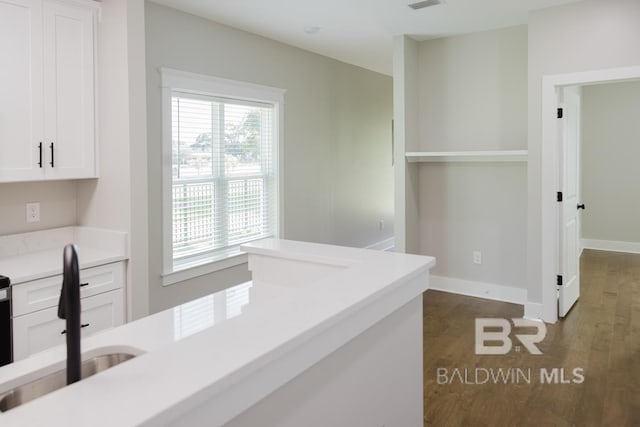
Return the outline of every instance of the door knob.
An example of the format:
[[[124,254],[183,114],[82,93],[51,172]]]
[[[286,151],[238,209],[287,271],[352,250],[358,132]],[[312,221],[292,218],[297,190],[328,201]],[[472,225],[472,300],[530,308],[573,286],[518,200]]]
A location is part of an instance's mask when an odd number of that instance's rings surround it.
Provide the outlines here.
[[[584,210],[585,208],[585,204],[578,204],[577,207],[577,209],[581,209]]]

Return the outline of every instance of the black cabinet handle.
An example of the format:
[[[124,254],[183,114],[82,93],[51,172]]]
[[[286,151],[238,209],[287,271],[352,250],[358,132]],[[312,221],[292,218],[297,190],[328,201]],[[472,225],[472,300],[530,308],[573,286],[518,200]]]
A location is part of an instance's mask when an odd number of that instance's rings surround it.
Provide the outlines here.
[[[43,166],[42,162],[43,150],[43,144],[41,141],[39,144],[39,159],[38,164],[41,169]]]
[[[54,144],[52,141],[50,144],[51,158],[50,164],[52,168],[53,166],[54,168]]]
[[[87,323],[85,324],[81,324],[81,328],[84,328],[89,326],[91,324]],[[66,334],[67,330],[66,332],[66,328],[65,330],[61,331],[61,334]]]
[[[81,282],[80,287],[84,287],[89,285],[88,281],[87,283],[82,283]]]
[[[578,204],[577,207],[578,211],[580,209],[585,210],[585,204]]]

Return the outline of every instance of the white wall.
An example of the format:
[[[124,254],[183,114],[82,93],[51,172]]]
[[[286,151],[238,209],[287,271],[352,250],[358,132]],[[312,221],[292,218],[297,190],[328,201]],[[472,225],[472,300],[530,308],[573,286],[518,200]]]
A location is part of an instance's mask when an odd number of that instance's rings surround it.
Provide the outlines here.
[[[419,142],[418,103],[419,80],[418,75],[418,42],[407,36],[395,36],[393,46],[393,57],[394,79],[393,87],[394,121],[394,168],[395,238],[395,250],[402,253],[419,253],[419,234],[415,231],[418,225],[418,203],[419,199],[418,176],[418,166],[410,164],[406,161],[405,152],[417,150]]]
[[[144,38],[144,1],[110,0],[102,3],[98,39],[98,103],[99,179],[77,181],[77,224],[122,231],[129,233],[129,262],[127,272],[128,298],[127,310],[129,319],[139,318],[148,314],[147,266],[146,137]]]
[[[456,151],[525,149],[526,145],[527,71],[527,26],[509,28],[421,42],[418,49],[419,109],[417,118],[420,128],[418,151]],[[419,252],[438,258],[433,275],[516,288],[526,288],[526,269],[527,167],[525,162],[510,163],[426,163],[418,165],[418,222],[413,231],[420,235]],[[482,265],[473,264],[473,251],[481,251]]]
[[[582,127],[581,131],[582,203],[586,204],[587,209],[582,213],[582,237],[586,239],[611,241],[634,242],[640,244],[640,200],[638,186],[640,182],[640,168],[638,164],[640,157],[640,81],[586,86],[582,90]]]
[[[12,234],[68,226],[76,224],[76,183],[71,181],[56,181],[54,182],[40,182],[0,184],[0,235]],[[26,223],[26,209],[25,204],[31,202],[40,202],[41,221],[37,223]]]
[[[129,270],[130,288],[128,309],[130,318],[135,319],[146,316],[149,312],[149,246],[148,177],[146,164],[147,158],[147,122],[146,76],[145,11],[144,0],[127,1],[127,24],[128,40],[127,49],[129,89],[129,166],[131,175],[130,192],[130,257],[132,261]]]
[[[250,278],[244,264],[213,275],[163,288],[160,283],[161,259],[161,117],[159,67],[167,67],[286,89],[284,119],[284,238],[364,247],[393,236],[393,200],[391,152],[392,83],[391,78],[168,8],[146,2],[147,67],[149,200],[150,294],[152,311],[156,311]],[[387,224],[384,230],[377,230],[380,218]]]
[[[541,122],[541,98],[542,76],[547,75],[638,65],[640,61],[640,4],[637,0],[586,0],[576,3],[532,12],[529,17],[528,34],[528,147],[529,151],[528,174],[528,207],[527,254],[528,300],[533,303],[542,303],[542,286],[552,286],[553,277],[542,279],[541,274],[542,259],[541,210],[542,195],[541,190]],[[555,194],[545,194],[544,198],[555,197]]]
[[[423,423],[423,363],[422,298],[419,296],[359,335],[224,425],[228,427],[253,427],[264,426],[293,427],[365,427],[391,426],[404,427],[416,427]],[[168,420],[168,425],[185,426],[198,426],[211,425],[211,417],[215,416],[216,406],[206,401],[198,407],[191,409],[176,420]],[[268,375],[259,369],[254,375]]]
[[[97,226],[109,229],[128,231],[130,227],[129,215],[130,205],[129,135],[128,130],[129,117],[128,104],[128,80],[126,3],[122,1],[110,1],[103,4],[101,10],[102,19],[99,28],[97,67],[98,67],[98,102],[99,180],[78,181],[78,198],[79,224]]]

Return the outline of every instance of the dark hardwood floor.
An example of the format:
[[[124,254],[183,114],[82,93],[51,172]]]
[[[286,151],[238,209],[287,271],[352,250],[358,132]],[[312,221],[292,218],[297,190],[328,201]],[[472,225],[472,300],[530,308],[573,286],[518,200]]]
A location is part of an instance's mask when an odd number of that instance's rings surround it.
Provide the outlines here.
[[[479,317],[497,317],[516,318],[522,316],[522,306],[428,290],[424,295],[424,346],[425,426],[451,427],[460,426],[640,426],[640,255],[585,250],[581,259],[581,297],[566,318],[553,325],[547,325],[546,338],[538,345],[543,355],[531,355],[524,348],[519,353],[513,350],[507,355],[475,355],[475,319]],[[541,380],[541,367],[548,373],[558,367],[554,381]],[[582,368],[583,382],[572,373],[574,368]],[[526,329],[514,329],[514,333],[526,333]],[[526,381],[526,372],[530,372],[529,382]]]

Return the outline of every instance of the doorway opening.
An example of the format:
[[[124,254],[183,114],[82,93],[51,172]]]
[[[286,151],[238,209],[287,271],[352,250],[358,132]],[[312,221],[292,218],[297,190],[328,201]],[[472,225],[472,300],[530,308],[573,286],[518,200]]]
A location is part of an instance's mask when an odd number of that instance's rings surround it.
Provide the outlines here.
[[[543,321],[555,323],[560,315],[566,315],[579,296],[579,261],[580,251],[579,216],[576,212],[582,203],[578,201],[580,195],[579,186],[579,145],[573,146],[567,138],[571,138],[571,130],[565,126],[567,122],[559,119],[561,104],[571,98],[573,89],[568,88],[608,83],[640,80],[640,66],[547,76],[543,77],[542,111],[542,195],[542,285]],[[566,286],[567,280],[571,281],[571,286]],[[580,135],[573,135],[578,141]]]

